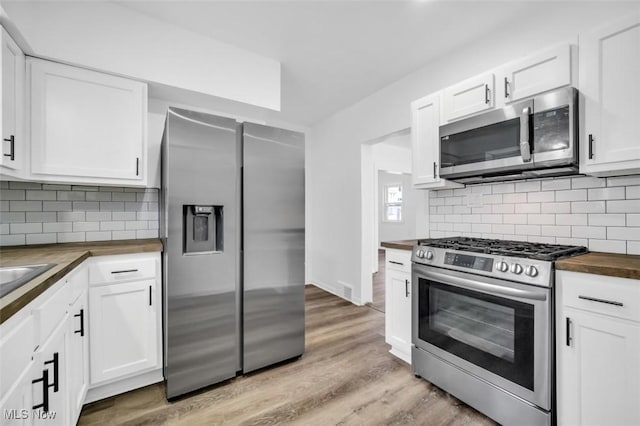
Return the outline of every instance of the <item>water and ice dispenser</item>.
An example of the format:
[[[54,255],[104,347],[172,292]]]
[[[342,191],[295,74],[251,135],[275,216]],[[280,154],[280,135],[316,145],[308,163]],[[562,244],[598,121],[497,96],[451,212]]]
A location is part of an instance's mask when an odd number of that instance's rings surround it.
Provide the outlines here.
[[[183,216],[184,254],[194,254],[203,253],[222,252],[224,248],[223,229],[223,206],[205,205],[183,205]]]

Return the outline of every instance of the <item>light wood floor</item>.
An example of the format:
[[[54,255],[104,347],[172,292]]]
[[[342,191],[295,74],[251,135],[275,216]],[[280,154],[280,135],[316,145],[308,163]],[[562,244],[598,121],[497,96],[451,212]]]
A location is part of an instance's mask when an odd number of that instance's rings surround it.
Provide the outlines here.
[[[225,424],[264,425],[287,424],[314,425],[375,425],[379,424],[452,425],[494,425],[489,419],[425,381],[414,377],[409,366],[388,353],[389,348],[384,341],[384,314],[365,306],[358,307],[311,285],[306,287],[306,354],[299,360],[234,379],[229,382],[173,403],[166,402],[163,384],[151,386],[85,406],[79,421],[80,425],[108,424],[143,425],[204,425]]]
[[[373,289],[373,300],[370,306],[375,309],[381,312],[385,312],[385,266],[386,268],[385,259],[385,250],[378,249],[378,272],[374,273],[372,277]]]

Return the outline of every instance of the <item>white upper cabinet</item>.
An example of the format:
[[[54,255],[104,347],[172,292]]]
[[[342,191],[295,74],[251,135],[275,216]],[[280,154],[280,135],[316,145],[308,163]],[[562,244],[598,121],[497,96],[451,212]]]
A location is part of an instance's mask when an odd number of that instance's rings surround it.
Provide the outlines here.
[[[569,44],[564,44],[540,52],[521,60],[510,63],[501,69],[497,84],[501,90],[505,103],[508,103],[571,84],[571,48]]]
[[[77,183],[95,183],[140,186],[146,186],[147,122],[147,84],[92,71],[29,57],[27,61],[30,95],[31,179],[38,180]]]
[[[439,132],[440,118],[440,108],[441,96],[439,92],[417,100],[411,103],[412,117],[412,127],[411,131],[412,145],[412,178],[413,186],[417,188],[430,188],[461,187],[461,185],[439,178],[440,156]]]
[[[580,173],[600,176],[607,176],[640,173],[640,12],[639,12],[580,37],[580,90],[584,99],[584,131],[581,135],[580,148]]]
[[[443,93],[444,120],[447,122],[476,113],[490,109],[494,107],[495,94],[494,89],[494,73],[485,73],[445,89]]]
[[[0,28],[1,51],[0,58],[2,69],[2,80],[0,88],[2,101],[1,113],[2,119],[1,125],[2,146],[0,158],[0,174],[12,177],[20,177],[24,164],[25,140],[24,116],[23,118],[24,102],[25,56],[16,43],[3,28]]]

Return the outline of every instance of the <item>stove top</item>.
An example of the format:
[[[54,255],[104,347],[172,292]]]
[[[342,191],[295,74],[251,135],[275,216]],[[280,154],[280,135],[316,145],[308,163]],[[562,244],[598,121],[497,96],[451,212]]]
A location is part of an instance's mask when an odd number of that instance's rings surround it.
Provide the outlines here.
[[[426,239],[419,240],[418,245],[439,248],[504,256],[517,257],[546,261],[554,261],[562,258],[584,253],[588,251],[586,247],[580,246],[560,245],[507,240],[475,238],[467,237],[451,237],[447,238]]]

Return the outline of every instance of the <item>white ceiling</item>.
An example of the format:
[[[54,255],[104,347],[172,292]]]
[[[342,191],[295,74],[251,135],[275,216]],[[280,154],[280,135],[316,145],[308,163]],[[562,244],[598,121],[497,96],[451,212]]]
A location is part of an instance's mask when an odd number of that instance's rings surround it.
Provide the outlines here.
[[[282,65],[282,120],[303,125],[312,124],[350,105],[419,68],[434,59],[516,19],[520,19],[541,6],[539,2],[435,1],[164,1],[130,1],[117,1],[120,5],[212,38],[280,61]]]

